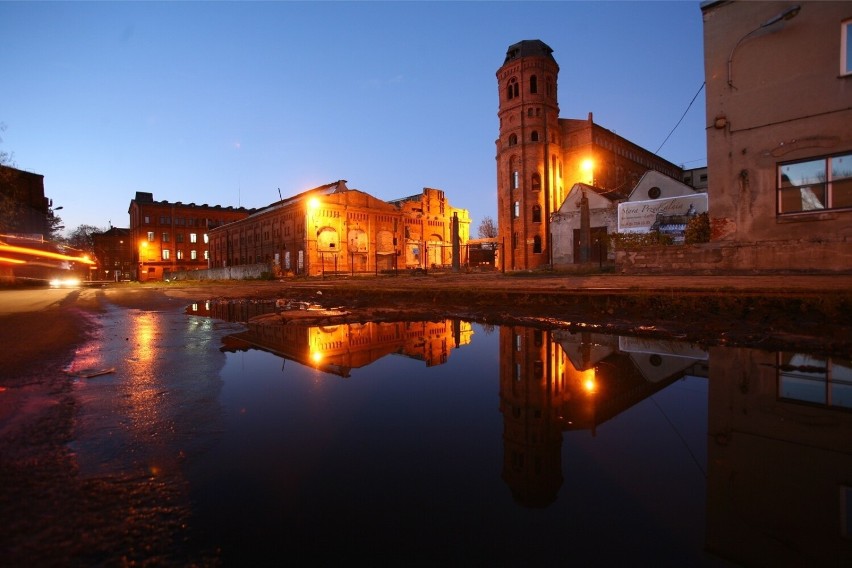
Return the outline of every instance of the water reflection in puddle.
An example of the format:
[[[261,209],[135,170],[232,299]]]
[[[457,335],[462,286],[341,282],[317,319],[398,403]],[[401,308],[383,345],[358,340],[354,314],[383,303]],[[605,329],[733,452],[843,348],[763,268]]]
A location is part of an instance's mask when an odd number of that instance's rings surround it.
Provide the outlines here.
[[[852,389],[849,360],[719,347],[706,351],[683,343],[448,321],[346,324],[317,327],[247,324],[247,330],[224,339],[221,402],[225,424],[219,442],[188,466],[193,494],[196,544],[219,549],[224,560],[243,563],[268,558],[309,558],[315,561],[364,558],[395,564],[640,564],[705,566],[744,565],[833,565],[852,558],[847,521],[852,480]],[[261,304],[213,303],[195,311],[241,322],[275,308]]]

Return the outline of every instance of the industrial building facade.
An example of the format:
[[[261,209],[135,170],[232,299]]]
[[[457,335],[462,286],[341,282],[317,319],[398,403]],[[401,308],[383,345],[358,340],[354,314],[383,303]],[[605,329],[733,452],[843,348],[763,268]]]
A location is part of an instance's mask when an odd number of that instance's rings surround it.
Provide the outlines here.
[[[130,228],[129,232],[134,268],[132,278],[142,281],[163,279],[166,272],[202,270],[209,267],[209,232],[212,228],[247,217],[252,211],[244,208],[189,204],[179,202],[155,201],[151,192],[137,192],[129,207]]]
[[[294,275],[316,276],[331,273],[378,273],[404,269],[445,267],[453,263],[453,242],[459,248],[468,241],[470,220],[467,210],[451,208],[442,190],[425,188],[421,194],[389,202],[383,201],[359,190],[348,188],[344,179],[302,192],[255,211],[244,219],[210,230],[210,265],[213,269],[266,263],[275,276]],[[466,262],[459,253],[460,262]]]

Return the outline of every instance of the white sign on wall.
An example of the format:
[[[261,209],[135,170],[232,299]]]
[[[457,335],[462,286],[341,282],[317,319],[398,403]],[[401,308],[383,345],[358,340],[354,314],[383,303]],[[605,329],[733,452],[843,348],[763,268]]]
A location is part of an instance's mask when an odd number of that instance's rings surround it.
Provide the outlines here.
[[[625,202],[618,204],[618,233],[647,233],[656,220],[657,214],[672,215],[686,215],[691,213],[698,214],[707,212],[708,208],[707,194],[703,193],[693,195],[654,200],[643,201]]]

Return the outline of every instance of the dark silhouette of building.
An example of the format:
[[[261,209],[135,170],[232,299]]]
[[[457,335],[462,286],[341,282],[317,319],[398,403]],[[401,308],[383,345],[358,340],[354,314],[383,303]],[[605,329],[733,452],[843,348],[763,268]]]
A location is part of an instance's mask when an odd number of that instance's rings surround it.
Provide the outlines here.
[[[103,233],[93,233],[92,237],[97,264],[93,280],[110,280],[119,281],[132,279],[134,274],[133,246],[130,237],[130,228],[125,228],[112,227]]]
[[[40,235],[42,239],[49,231],[47,220],[50,204],[44,193],[44,176],[10,167],[0,165],[0,232],[11,233],[22,235]]]

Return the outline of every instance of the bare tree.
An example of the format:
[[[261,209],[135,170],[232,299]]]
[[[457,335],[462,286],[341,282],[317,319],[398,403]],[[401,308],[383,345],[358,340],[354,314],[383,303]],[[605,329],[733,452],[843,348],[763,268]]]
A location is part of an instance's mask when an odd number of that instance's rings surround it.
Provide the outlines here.
[[[94,247],[93,234],[104,233],[106,229],[101,228],[90,225],[84,224],[72,230],[65,241],[69,246],[79,250],[83,253],[87,254],[92,257],[94,256]]]
[[[498,230],[496,225],[493,220],[490,216],[485,216],[482,220],[478,228],[478,234],[480,238],[496,238],[498,235]]]

